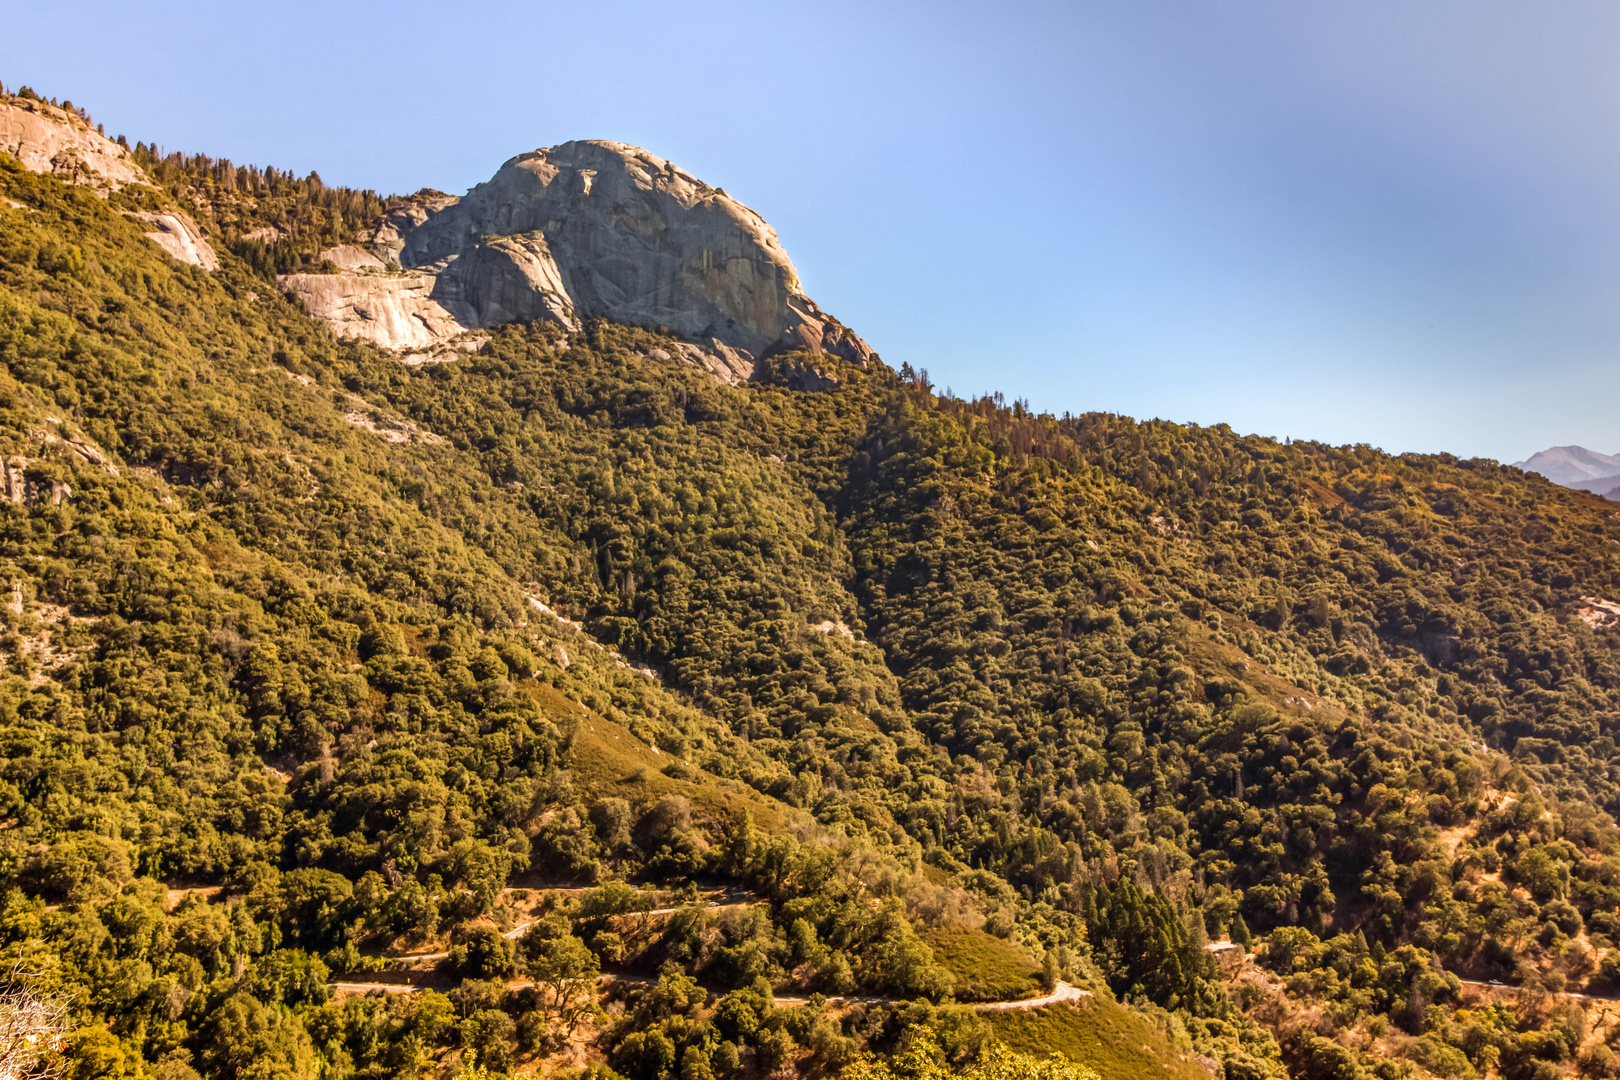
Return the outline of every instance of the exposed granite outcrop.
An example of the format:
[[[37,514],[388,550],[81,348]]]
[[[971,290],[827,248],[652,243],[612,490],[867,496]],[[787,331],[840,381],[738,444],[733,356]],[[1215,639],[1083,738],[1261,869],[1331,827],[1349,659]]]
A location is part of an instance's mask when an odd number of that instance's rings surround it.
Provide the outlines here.
[[[672,359],[707,370],[716,380],[731,385],[749,381],[755,374],[755,362],[751,355],[727,347],[717,340],[711,339],[706,346],[683,342],[675,344],[675,355],[661,348],[654,348],[645,354],[648,358],[667,361]]]
[[[131,216],[155,225],[156,229],[143,234],[179,261],[213,271],[219,268],[218,257],[189,215],[176,211],[172,212],[131,212]]]
[[[391,349],[425,349],[465,331],[515,321],[552,319],[570,331],[576,327],[573,311],[542,236],[528,235],[492,238],[466,254],[417,269],[392,271],[363,249],[350,245],[328,250],[322,255],[344,272],[286,274],[280,279],[283,287],[300,299],[310,314],[329,323],[340,336],[359,336]]]
[[[75,113],[42,102],[15,96],[0,97],[0,151],[17,158],[26,169],[56,176],[73,183],[91,185],[104,193],[131,184],[150,182],[127,149],[99,133]]]
[[[428,338],[509,321],[550,318],[570,329],[592,316],[668,330],[688,341],[715,377],[731,382],[748,378],[757,359],[774,352],[800,349],[833,354],[863,365],[874,355],[866,343],[819,308],[801,289],[796,272],[774,231],[756,212],[650,153],[618,142],[574,142],[518,156],[461,199],[427,190],[381,219],[370,240],[376,262],[403,268],[392,273],[362,264],[347,250],[326,253],[336,265],[350,267],[341,275],[289,275],[283,284],[340,333],[358,334],[391,348],[420,348]],[[455,325],[423,316],[429,301]],[[433,277],[430,288],[415,274]]]
[[[383,270],[385,265],[366,249],[357,245],[344,244],[330,249],[322,253],[322,257],[329,261],[342,270]]]
[[[132,184],[150,184],[150,179],[136,163],[128,149],[99,133],[77,114],[37,100],[16,96],[0,96],[0,151],[15,157],[25,169],[56,176],[69,182],[93,187],[102,196]],[[129,214],[156,227],[145,235],[177,260],[212,271],[219,269],[218,257],[190,216],[178,211],[134,212]]]
[[[328,323],[339,336],[361,337],[391,349],[423,349],[463,331],[466,327],[432,295],[440,283],[436,275],[422,272],[388,273],[346,272],[330,274],[300,274],[283,276],[281,284],[301,300],[309,314]]]
[[[337,273],[285,275],[281,283],[339,335],[364,337],[386,348],[423,352],[459,348],[465,331],[516,321],[554,320],[567,332],[593,317],[666,330],[684,340],[675,359],[699,365],[726,383],[749,379],[758,360],[774,352],[798,350],[832,354],[864,366],[873,350],[807,297],[774,230],[750,208],[644,150],[620,143],[585,140],[517,156],[462,198],[426,190],[381,218],[366,244],[345,244],[323,253]],[[102,136],[77,114],[36,100],[0,96],[0,148],[30,169],[92,186],[101,194],[150,181],[125,147]],[[212,271],[220,260],[194,221],[179,211],[131,213],[154,227],[145,235],[176,259]]]
[[[574,306],[543,233],[535,231],[489,237],[466,251],[450,258],[439,273],[444,301],[471,327],[486,327],[508,322],[548,318],[572,330],[576,325]]]

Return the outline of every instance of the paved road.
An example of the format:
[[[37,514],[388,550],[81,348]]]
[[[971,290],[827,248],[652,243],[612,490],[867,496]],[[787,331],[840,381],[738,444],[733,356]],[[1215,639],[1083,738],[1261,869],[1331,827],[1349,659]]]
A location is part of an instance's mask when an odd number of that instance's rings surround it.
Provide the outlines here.
[[[1060,1002],[1077,1000],[1092,996],[1090,992],[1060,981],[1053,994],[1044,997],[987,1003],[971,1003],[975,1011],[1004,1011],[1033,1009]],[[826,998],[827,1004],[890,1004],[911,1000],[876,996],[843,997],[835,996]],[[778,1006],[789,1007],[807,1004],[809,999],[804,997],[779,996],[774,999]]]
[[[1060,1002],[1077,1000],[1092,996],[1090,992],[1078,988],[1059,980],[1053,993],[1045,997],[1007,1002],[977,1004],[973,1007],[979,1011],[1001,1011],[1033,1009]]]
[[[1030,1010],[1061,1002],[1078,1000],[1092,996],[1090,992],[1060,981],[1052,994],[1043,997],[988,1003],[975,1003],[971,1006],[977,1011]],[[402,983],[343,981],[328,984],[334,992],[367,993],[374,991],[389,993],[412,993],[424,988]],[[827,1004],[890,1004],[910,999],[879,997],[835,997],[826,998]],[[721,902],[710,902],[707,906],[715,909],[751,906],[755,899],[738,900],[733,893],[723,896]],[[449,954],[442,952],[398,955],[387,959],[407,961],[429,961],[446,959]],[[657,980],[638,976],[606,974],[600,976],[604,982],[612,981],[651,984]],[[504,939],[517,940],[535,923],[531,919],[502,934]],[[777,1005],[787,1007],[808,1004],[809,998],[786,996],[774,998]],[[668,915],[678,911],[677,906],[639,912],[645,915]],[[509,989],[518,990],[533,987],[533,982],[509,982]]]

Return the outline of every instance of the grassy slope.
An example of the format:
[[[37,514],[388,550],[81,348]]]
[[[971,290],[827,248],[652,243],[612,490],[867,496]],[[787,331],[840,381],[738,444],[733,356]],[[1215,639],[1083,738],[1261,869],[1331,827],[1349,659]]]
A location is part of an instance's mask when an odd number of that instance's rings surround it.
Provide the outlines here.
[[[662,771],[681,759],[658,749],[634,733],[628,726],[610,720],[546,683],[530,682],[520,685],[523,690],[534,695],[548,715],[577,720],[570,771],[573,785],[590,798],[613,796],[625,798],[634,805],[648,804],[670,795],[687,798],[701,821],[730,822],[747,811],[760,827],[774,832],[794,823],[812,826],[806,815],[740,783],[693,769],[689,778],[667,775]]]
[[[941,927],[928,930],[923,936],[938,960],[957,978],[955,995],[959,1001],[992,1001],[1015,1000],[1038,995],[1039,989],[1039,966],[1023,947],[983,931]]]
[[[1108,1080],[1133,1080],[1149,1078],[1177,1080],[1209,1080],[1210,1073],[1139,1015],[1114,1003],[1095,999],[1083,1005],[1058,1005],[1035,1010],[988,1013],[994,1033],[1012,1049],[1039,1056],[1056,1053],[1093,1067]]]

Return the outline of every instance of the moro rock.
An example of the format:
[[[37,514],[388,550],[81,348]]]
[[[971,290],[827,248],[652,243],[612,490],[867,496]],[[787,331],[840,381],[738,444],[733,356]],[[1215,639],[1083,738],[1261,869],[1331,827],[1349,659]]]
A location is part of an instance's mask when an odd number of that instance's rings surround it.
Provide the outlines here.
[[[774,230],[750,208],[644,150],[613,141],[578,141],[517,156],[462,198],[425,191],[381,219],[366,248],[350,245],[326,253],[338,273],[286,275],[283,285],[340,334],[359,336],[394,349],[428,349],[462,332],[517,320],[552,319],[570,330],[589,317],[670,330],[722,362],[705,365],[728,382],[746,378],[757,360],[777,351],[802,350],[835,355],[864,366],[873,355],[869,346],[808,298]]]

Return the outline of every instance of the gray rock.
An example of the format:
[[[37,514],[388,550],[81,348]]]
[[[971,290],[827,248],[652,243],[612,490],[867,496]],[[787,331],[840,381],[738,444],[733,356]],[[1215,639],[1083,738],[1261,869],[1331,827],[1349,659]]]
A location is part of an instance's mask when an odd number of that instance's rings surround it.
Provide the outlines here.
[[[322,252],[322,257],[341,269],[348,270],[383,270],[385,265],[370,252],[360,246],[349,244],[335,247]]]
[[[436,274],[424,272],[387,274],[346,272],[334,274],[294,274],[281,277],[282,286],[301,300],[309,314],[328,323],[337,335],[363,338],[390,349],[422,349],[460,333],[467,328],[433,294],[441,284]]]
[[[435,295],[468,327],[487,327],[514,321],[529,321],[546,318],[560,323],[569,330],[576,329],[573,305],[543,234],[537,231],[488,239],[451,259],[439,273],[440,287]]]
[[[102,196],[132,184],[151,183],[127,149],[102,135],[75,113],[34,100],[13,96],[0,97],[0,151],[16,158],[28,170],[53,175],[75,184],[88,185]],[[129,214],[156,227],[144,235],[176,259],[211,271],[219,268],[218,258],[193,220],[183,212],[133,212]]]
[[[220,267],[217,256],[189,215],[177,212],[130,212],[130,216],[156,225],[156,229],[143,234],[179,261],[214,271]]]
[[[797,274],[773,229],[753,210],[648,152],[620,143],[587,140],[513,157],[493,177],[460,199],[428,190],[385,216],[374,231],[370,245],[377,259],[436,279],[433,286],[339,285],[328,275],[292,275],[284,283],[340,333],[358,333],[391,348],[421,347],[424,335],[443,335],[515,320],[552,319],[572,330],[583,319],[602,317],[626,324],[666,328],[692,344],[678,359],[697,362],[728,383],[747,378],[759,357],[790,348],[833,354],[863,365],[874,355],[865,342],[820,309],[801,289]],[[448,316],[453,325],[422,316],[426,299]],[[356,319],[350,298],[364,293],[367,315]],[[342,278],[366,275],[358,265]]]

